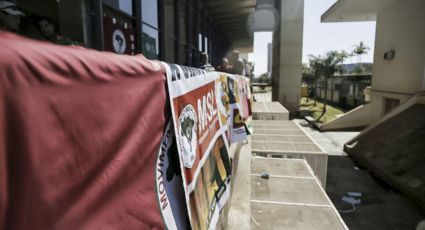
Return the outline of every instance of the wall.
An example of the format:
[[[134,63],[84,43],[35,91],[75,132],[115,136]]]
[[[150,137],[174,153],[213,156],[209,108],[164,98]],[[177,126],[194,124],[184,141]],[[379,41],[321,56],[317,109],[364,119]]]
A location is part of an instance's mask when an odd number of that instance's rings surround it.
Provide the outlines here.
[[[328,80],[328,90],[326,98],[329,104],[333,103],[334,105],[343,109],[352,109],[360,105],[365,103],[365,98],[364,89],[368,86],[370,86],[370,82],[372,77],[371,75],[348,75],[346,76],[339,76]],[[317,98],[324,100],[325,98],[325,83],[323,79],[319,79],[318,82],[318,86],[316,90]]]
[[[425,1],[421,0],[402,0],[378,12],[374,61],[372,85],[372,90],[387,91],[412,94],[417,92],[423,90],[424,86],[425,36]],[[392,60],[384,60],[384,53],[391,49],[395,49],[395,58]]]

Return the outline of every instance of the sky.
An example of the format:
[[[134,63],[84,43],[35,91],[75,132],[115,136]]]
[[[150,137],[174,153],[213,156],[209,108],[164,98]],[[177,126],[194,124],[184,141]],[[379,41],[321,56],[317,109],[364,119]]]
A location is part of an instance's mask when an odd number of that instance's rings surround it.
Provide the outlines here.
[[[303,45],[303,63],[308,63],[308,54],[321,55],[331,50],[345,50],[350,53],[356,44],[362,41],[371,49],[368,54],[362,55],[361,62],[373,62],[373,52],[375,36],[375,22],[350,22],[328,23],[321,23],[320,20],[321,15],[334,4],[337,0],[305,0],[304,7],[304,22]],[[249,55],[249,59],[255,62],[255,75],[259,75],[267,71],[267,44],[272,41],[272,32],[256,32],[254,35],[254,53]],[[358,58],[355,57],[346,59],[345,63],[356,63]]]

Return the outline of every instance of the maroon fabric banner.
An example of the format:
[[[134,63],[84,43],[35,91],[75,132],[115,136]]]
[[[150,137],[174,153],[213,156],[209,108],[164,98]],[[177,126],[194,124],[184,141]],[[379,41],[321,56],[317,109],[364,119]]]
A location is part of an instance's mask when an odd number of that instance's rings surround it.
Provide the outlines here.
[[[30,40],[8,33],[0,32],[0,218],[0,229],[164,229],[156,192],[155,165],[167,118],[165,114],[166,99],[164,71],[161,66],[140,56],[129,56],[100,52],[79,47],[68,47]]]

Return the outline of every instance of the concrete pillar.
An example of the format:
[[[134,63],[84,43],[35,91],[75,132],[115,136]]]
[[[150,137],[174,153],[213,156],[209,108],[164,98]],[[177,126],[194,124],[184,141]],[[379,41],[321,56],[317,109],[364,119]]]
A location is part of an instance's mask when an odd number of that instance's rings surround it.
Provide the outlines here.
[[[423,78],[422,87],[422,91],[425,91],[425,61],[424,63],[424,67]]]
[[[280,23],[274,32],[273,37],[273,65],[272,70],[273,86],[272,97],[273,101],[279,101],[285,108],[289,110],[292,117],[296,114],[299,109],[300,93],[302,70],[302,53],[303,31],[304,7],[304,0],[283,0],[279,1],[276,1],[276,7],[280,14]]]

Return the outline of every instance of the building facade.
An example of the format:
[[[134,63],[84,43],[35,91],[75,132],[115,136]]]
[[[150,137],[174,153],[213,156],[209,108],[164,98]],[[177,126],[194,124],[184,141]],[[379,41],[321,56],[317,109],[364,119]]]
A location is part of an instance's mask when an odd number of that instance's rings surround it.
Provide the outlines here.
[[[425,20],[425,2],[422,0],[396,0],[380,1],[358,0],[339,0],[325,13],[322,16],[322,22],[343,22],[366,21],[376,21],[376,35],[371,87],[370,92],[371,101],[366,105],[331,122],[322,126],[324,130],[343,129],[348,129],[351,127],[364,127],[378,122],[385,116],[400,105],[400,109],[409,107],[408,103],[419,99],[425,90],[425,27],[422,25]]]
[[[249,16],[255,12],[256,0],[250,0],[242,2],[234,0],[233,1],[179,0],[64,0],[57,1],[45,0],[28,1],[24,0],[16,0],[17,5],[26,13],[27,17],[23,18],[21,33],[26,36],[34,38],[42,38],[33,20],[41,16],[48,18],[54,22],[59,33],[83,44],[87,47],[99,50],[131,55],[142,54],[148,58],[190,66],[198,67],[201,52],[209,53],[211,63],[215,66],[220,64],[221,58],[228,55],[234,48],[246,53],[252,51],[252,34],[247,25]]]

